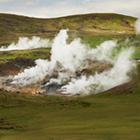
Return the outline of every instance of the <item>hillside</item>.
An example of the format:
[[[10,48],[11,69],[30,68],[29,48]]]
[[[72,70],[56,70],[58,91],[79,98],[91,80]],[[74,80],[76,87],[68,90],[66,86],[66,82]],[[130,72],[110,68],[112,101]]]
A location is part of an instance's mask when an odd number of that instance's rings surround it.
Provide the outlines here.
[[[44,36],[51,37],[62,28],[68,28],[70,31],[78,34],[79,33],[94,35],[111,35],[130,34],[134,34],[134,23],[136,19],[136,18],[133,17],[116,14],[109,14],[105,13],[107,14],[94,14],[78,15],[65,17],[48,19],[31,18],[27,17],[14,15],[8,14],[0,14],[0,40],[1,44],[6,44],[15,40],[20,36],[31,36],[35,35],[40,36]]]

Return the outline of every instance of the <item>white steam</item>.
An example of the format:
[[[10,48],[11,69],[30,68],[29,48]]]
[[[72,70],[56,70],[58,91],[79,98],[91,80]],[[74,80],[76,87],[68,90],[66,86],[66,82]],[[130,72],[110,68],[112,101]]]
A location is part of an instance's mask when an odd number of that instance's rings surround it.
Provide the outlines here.
[[[95,94],[112,88],[116,86],[120,85],[129,81],[130,79],[129,75],[127,74],[134,68],[135,64],[131,61],[129,59],[130,55],[133,53],[133,49],[131,48],[129,49],[123,50],[118,56],[117,60],[115,62],[113,68],[100,74],[97,73],[93,76],[88,77],[84,76],[81,76],[81,77],[77,79],[73,79],[66,85],[61,88],[63,89],[61,89],[64,94],[69,94],[69,93],[74,95],[77,94],[88,94],[93,93]]]
[[[25,70],[14,77],[12,84],[15,84],[20,86],[24,86],[37,83],[43,81],[47,81],[46,86],[50,84],[56,83],[63,86],[59,89],[60,92],[67,95],[68,94],[72,95],[81,94],[95,94],[109,89],[124,83],[128,82],[130,79],[129,73],[135,66],[134,62],[130,60],[130,56],[132,55],[134,50],[132,48],[128,48],[120,50],[119,54],[114,56],[114,50],[118,47],[117,42],[113,41],[106,41],[96,48],[91,49],[87,45],[83,44],[79,38],[74,40],[70,43],[67,43],[68,35],[66,30],[61,30],[55,38],[51,47],[51,61],[45,60],[36,60],[36,66]],[[93,75],[88,76],[84,75],[77,76],[77,72],[81,72],[82,69],[88,68],[87,61],[94,62],[98,61],[113,65],[113,67],[101,73],[97,73]]]
[[[50,44],[48,39],[42,39],[39,37],[34,36],[34,38],[33,36],[30,40],[28,37],[20,37],[17,43],[15,43],[17,44],[13,43],[8,46],[4,46],[0,47],[0,51],[4,51],[19,50],[25,50],[32,49],[41,48],[45,48],[49,47],[49,43]]]
[[[137,19],[136,23],[135,24],[135,28],[136,34],[140,34],[140,19]]]
[[[114,60],[112,58],[112,53],[113,49],[117,47],[117,43],[114,41],[106,41],[104,42],[95,48],[96,49],[90,49],[89,51],[89,55],[90,53],[89,59],[100,61],[113,63]]]
[[[37,66],[27,69],[25,69],[24,72],[21,73],[14,77],[13,82],[11,83],[16,84],[23,86],[29,85],[30,84],[34,84],[39,81],[43,80],[46,75],[48,74],[49,70],[49,64],[50,64],[47,60],[43,60],[39,59],[35,61],[36,65]]]

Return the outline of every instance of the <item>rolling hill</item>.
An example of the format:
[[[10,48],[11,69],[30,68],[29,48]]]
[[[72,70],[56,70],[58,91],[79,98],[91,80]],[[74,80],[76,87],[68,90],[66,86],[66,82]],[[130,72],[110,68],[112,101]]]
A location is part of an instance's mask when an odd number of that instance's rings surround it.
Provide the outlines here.
[[[91,14],[79,15],[56,18],[46,19],[33,18],[8,14],[0,14],[0,40],[1,44],[6,44],[15,40],[20,36],[31,36],[35,35],[45,37],[43,36],[51,37],[55,35],[59,30],[63,28],[67,28],[73,33],[87,34],[96,36],[99,35],[119,35],[134,34],[134,23],[136,19],[136,18],[128,16],[116,14],[111,13],[113,14],[105,13],[107,14]]]

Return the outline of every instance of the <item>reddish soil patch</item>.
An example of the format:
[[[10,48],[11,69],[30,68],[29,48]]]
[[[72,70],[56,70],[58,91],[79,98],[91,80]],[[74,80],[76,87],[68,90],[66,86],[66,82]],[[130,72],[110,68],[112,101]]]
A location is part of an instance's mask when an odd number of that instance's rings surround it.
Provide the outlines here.
[[[120,95],[125,94],[129,94],[133,93],[135,86],[136,88],[137,82],[134,80],[131,81],[122,85],[117,86],[111,89],[106,92],[103,93],[113,94],[117,94],[119,95],[122,94]]]
[[[15,75],[19,73],[20,71],[24,71],[22,70],[28,67],[36,65],[35,64],[33,60],[29,59],[18,59],[20,58],[10,61],[0,64],[0,76]]]

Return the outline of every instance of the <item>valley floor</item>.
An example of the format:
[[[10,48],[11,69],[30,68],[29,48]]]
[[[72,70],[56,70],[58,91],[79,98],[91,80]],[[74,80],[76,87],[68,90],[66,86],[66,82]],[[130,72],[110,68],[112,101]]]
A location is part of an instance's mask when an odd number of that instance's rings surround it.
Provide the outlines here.
[[[69,97],[71,98],[63,97],[50,97],[52,96],[40,97],[14,94],[12,93],[4,93],[1,90],[0,99],[0,140],[139,140],[140,138],[140,102],[139,85],[136,85],[135,89],[130,89],[128,93],[120,94],[116,92],[112,94],[112,90],[110,93],[97,95],[93,96],[84,97]]]

